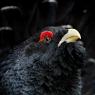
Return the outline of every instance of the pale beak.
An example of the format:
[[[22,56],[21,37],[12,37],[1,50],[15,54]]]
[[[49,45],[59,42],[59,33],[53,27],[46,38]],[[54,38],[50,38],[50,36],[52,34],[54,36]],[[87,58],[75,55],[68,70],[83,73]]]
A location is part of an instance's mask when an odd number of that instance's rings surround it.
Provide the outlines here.
[[[75,42],[79,39],[81,39],[81,36],[79,32],[75,29],[68,29],[68,31],[62,38],[58,44],[58,47],[64,42],[68,43],[73,42]]]

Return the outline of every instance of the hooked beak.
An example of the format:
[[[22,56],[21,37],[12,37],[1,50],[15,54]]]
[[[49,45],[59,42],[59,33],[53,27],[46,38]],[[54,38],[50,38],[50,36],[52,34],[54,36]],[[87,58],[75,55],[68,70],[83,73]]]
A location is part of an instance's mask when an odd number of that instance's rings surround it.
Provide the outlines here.
[[[75,29],[68,29],[68,31],[62,38],[58,44],[58,48],[63,42],[71,43],[69,42],[75,42],[79,39],[81,39],[81,36],[79,32]]]

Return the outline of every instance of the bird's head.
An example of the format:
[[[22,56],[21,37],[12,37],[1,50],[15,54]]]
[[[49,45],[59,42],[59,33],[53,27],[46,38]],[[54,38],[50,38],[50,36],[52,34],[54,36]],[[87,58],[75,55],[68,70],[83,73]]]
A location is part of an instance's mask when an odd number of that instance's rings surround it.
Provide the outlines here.
[[[66,63],[62,61],[65,61],[69,63],[68,64],[76,66],[76,65],[80,65],[80,63],[82,64],[84,59],[85,51],[85,49],[79,40],[81,39],[81,35],[80,34],[77,30],[67,26],[67,27],[62,26],[54,27],[50,26],[52,27],[48,27],[44,29],[43,29],[39,36],[39,40],[37,44],[39,45],[35,45],[36,47],[36,49],[35,50],[33,49],[31,50],[35,53],[36,50],[36,53],[38,53],[38,51],[41,56],[41,61],[42,61],[48,64],[48,63],[52,63],[53,60],[55,62],[56,60],[59,63],[58,61],[61,60],[62,62],[61,63]]]
[[[75,29],[71,28],[67,28],[67,29],[63,27],[56,27],[58,28],[55,27],[50,27],[49,30],[46,30],[42,32],[41,31],[40,38],[39,42],[44,42],[49,43],[54,37],[55,36],[57,35],[56,41],[59,37],[59,40],[58,47],[60,47],[62,43],[66,42],[67,43],[75,42],[79,39],[81,39],[81,36],[79,32]],[[54,28],[55,28],[54,30],[53,28]],[[52,28],[53,30],[52,32]],[[51,32],[50,30],[51,29]]]
[[[68,29],[68,25],[67,27],[61,26],[58,27],[49,27],[42,31],[39,36],[39,43],[43,46],[40,48],[44,50],[44,53],[42,57],[42,60],[49,62],[50,59],[50,61],[53,60],[57,60],[62,59],[63,61],[67,60],[66,61],[70,60],[69,61],[75,64],[77,64],[77,61],[79,65],[80,63],[83,64],[80,62],[83,62],[85,53],[85,48],[83,46],[82,42],[78,40],[81,40],[81,36],[79,32],[77,30],[70,27]]]

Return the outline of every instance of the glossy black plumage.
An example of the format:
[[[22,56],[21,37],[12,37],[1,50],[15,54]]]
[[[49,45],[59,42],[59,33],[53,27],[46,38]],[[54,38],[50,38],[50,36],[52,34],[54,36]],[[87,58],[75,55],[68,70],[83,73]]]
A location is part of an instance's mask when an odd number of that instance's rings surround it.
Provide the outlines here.
[[[48,43],[46,43],[32,42],[32,38],[31,38],[22,44],[18,46],[13,50],[15,51],[10,51],[9,55],[0,63],[0,95],[81,95],[81,89],[82,85],[81,80],[81,68],[83,67],[85,59],[86,54],[85,49],[82,44],[78,41],[73,43],[68,43],[64,42],[59,48],[58,46],[58,42],[61,40],[62,36],[66,34],[67,31],[68,33],[67,29],[60,27],[49,27],[46,29],[53,31],[55,34],[52,40]]]

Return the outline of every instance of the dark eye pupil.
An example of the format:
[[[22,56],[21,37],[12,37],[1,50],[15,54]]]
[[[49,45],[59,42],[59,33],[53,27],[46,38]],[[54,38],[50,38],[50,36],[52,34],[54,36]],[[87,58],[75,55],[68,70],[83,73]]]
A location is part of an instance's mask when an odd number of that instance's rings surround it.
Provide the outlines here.
[[[49,43],[51,39],[47,37],[46,36],[45,40],[48,44]]]
[[[49,38],[46,38],[46,41],[49,41]]]

